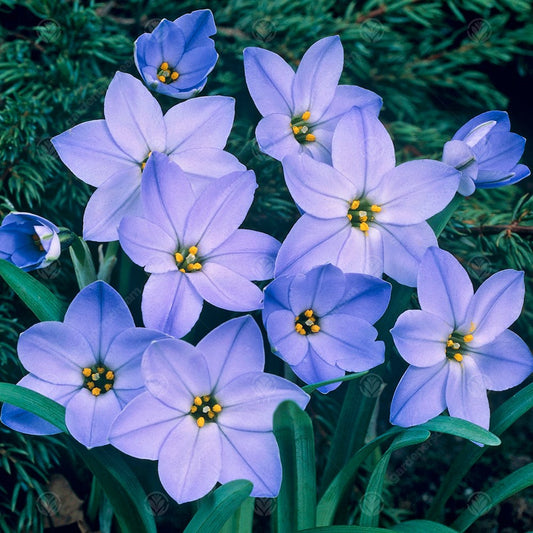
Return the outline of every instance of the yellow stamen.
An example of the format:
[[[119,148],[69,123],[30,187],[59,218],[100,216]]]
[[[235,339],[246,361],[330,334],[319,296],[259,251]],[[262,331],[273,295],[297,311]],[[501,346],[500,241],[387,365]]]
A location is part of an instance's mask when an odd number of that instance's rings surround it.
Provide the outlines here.
[[[112,387],[112,385],[110,384],[105,384],[104,388],[105,388],[106,391],[109,391]]]
[[[215,413],[220,413],[222,411],[222,407],[218,404],[215,404],[212,409]]]
[[[161,70],[166,70],[170,67],[169,66],[167,62],[163,62],[160,67]]]
[[[298,323],[296,324],[295,325],[295,329],[298,333],[302,328],[303,330],[303,328],[302,324]]]
[[[366,232],[369,230],[369,227],[367,223],[366,222],[362,222],[359,226],[361,231]]]
[[[320,331],[320,327],[318,325],[314,324],[315,325],[312,325],[310,329],[311,329],[311,332],[316,333],[319,331]]]
[[[190,254],[195,255],[197,254],[198,250],[199,249],[195,246],[191,246],[188,251],[189,251]]]
[[[197,412],[197,408],[198,409],[196,405],[193,405],[190,410],[191,413],[193,413]]]
[[[315,135],[314,135],[310,133],[306,134],[305,140],[308,142],[312,142],[316,141],[316,139]]]
[[[381,212],[382,208],[380,206],[373,204],[370,209],[371,209],[372,212]]]
[[[90,368],[85,368],[82,370],[82,374],[86,377],[89,377],[91,375],[92,371]]]
[[[178,79],[179,75],[179,73],[175,71],[171,73],[171,79],[175,81],[176,80]]]
[[[306,333],[305,329],[301,328],[303,329],[298,330],[298,333],[302,335],[306,335]]]
[[[304,314],[307,318],[309,318],[313,316],[313,311],[310,309],[309,309],[305,311]]]
[[[174,255],[176,262],[179,263],[183,262],[184,258],[182,254],[178,252],[177,251]]]
[[[101,389],[97,387],[94,387],[91,391],[91,393],[95,396],[99,396],[101,392]]]
[[[213,419],[215,417],[215,413],[211,411],[210,410],[207,414],[207,416],[211,419]]]
[[[159,75],[158,78],[158,80],[164,83],[166,79],[163,75]]]
[[[471,321],[471,325],[469,330],[468,333],[472,333],[475,329],[475,324],[472,322]]]
[[[188,264],[187,267],[187,271],[189,271],[189,272],[194,270],[194,265],[192,264]]]
[[[464,359],[463,358],[462,354],[458,353],[455,353],[453,357],[456,361],[460,362]]]
[[[113,371],[109,370],[106,374],[105,376],[107,380],[113,380],[115,376],[114,375]]]
[[[359,217],[360,222],[367,222],[368,218],[368,216],[364,215]]]
[[[302,115],[302,120],[306,121],[309,120],[309,119],[311,115],[310,111],[305,111]]]
[[[205,424],[205,418],[203,417],[199,417],[196,422],[197,422],[198,427],[202,428]]]
[[[184,270],[186,269],[181,268],[178,270],[183,273],[187,272]]]
[[[351,210],[355,210],[358,209],[359,205],[360,205],[360,201],[358,200],[353,200],[350,207]]]
[[[95,386],[94,382],[91,381],[87,383],[87,388],[90,390],[92,390]]]
[[[347,216],[347,218],[351,221],[353,217],[352,216],[352,215],[348,213]]]
[[[202,265],[198,262],[193,264],[194,270],[200,270],[202,269]]]
[[[449,339],[447,342],[447,347],[451,347],[455,344],[454,343],[453,341]]]
[[[97,372],[100,374],[104,373],[105,369],[104,367],[97,367]]]
[[[468,334],[463,337],[463,340],[468,343],[469,342],[471,342],[474,338],[475,337],[471,334]]]
[[[210,396],[206,395],[204,396],[203,397],[203,401],[207,403],[208,402],[210,401]]]
[[[299,133],[301,129],[301,127],[296,126],[292,126],[292,130],[295,135],[299,134]]]
[[[202,404],[202,400],[199,396],[195,397],[193,403],[197,406],[201,406]]]

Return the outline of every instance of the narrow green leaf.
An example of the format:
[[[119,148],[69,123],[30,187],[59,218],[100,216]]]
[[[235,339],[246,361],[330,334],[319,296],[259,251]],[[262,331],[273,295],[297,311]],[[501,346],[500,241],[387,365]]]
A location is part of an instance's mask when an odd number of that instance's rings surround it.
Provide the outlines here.
[[[82,238],[76,236],[73,241],[69,249],[70,254],[73,264],[79,288],[82,289],[97,279],[94,265],[91,253],[87,244]]]
[[[67,305],[56,297],[51,291],[29,274],[3,259],[0,259],[0,275],[25,304],[37,317],[41,321],[61,321],[66,311]]]
[[[90,450],[73,439],[69,439],[69,446],[74,448],[95,476],[112,504],[118,522],[124,532],[135,531],[139,533],[156,533],[155,522],[145,503],[146,496],[139,482],[124,460],[120,452],[110,446],[100,447]],[[69,434],[65,423],[65,408],[52,400],[36,392],[8,383],[0,383],[0,401],[17,406],[39,416],[57,427],[63,432]]]
[[[392,526],[392,530],[396,532],[405,533],[457,533],[454,529],[436,522],[425,520],[412,520]]]
[[[314,438],[312,424],[309,416],[292,401],[287,401],[280,404],[274,415],[274,432],[279,446],[283,472],[282,485],[278,496],[276,513],[278,528],[278,533],[288,533],[315,526],[316,506],[316,484]]]
[[[377,447],[387,440],[405,431],[405,428],[394,427],[367,444],[355,453],[349,461],[339,472],[335,477],[324,493],[317,506],[317,526],[328,526],[332,524],[340,504],[344,499],[346,494],[352,488],[357,476],[358,470],[360,466]]]
[[[111,279],[112,272],[117,262],[117,254],[119,250],[119,241],[114,241],[107,244],[105,255],[102,252],[102,245],[100,245],[99,250],[99,267],[97,277],[97,279],[105,281],[109,283]]]
[[[367,374],[369,372],[367,371],[357,373],[349,374],[342,377],[330,380],[323,381],[312,384],[307,385],[302,387],[302,388],[306,393],[310,394],[319,388],[326,385],[354,380]]]
[[[428,221],[430,225],[434,231],[438,238],[452,217],[456,210],[462,202],[464,197],[457,193],[448,206],[444,210],[430,218]]]
[[[223,485],[204,498],[202,500],[197,511],[185,529],[183,533],[219,533],[224,524],[227,522],[248,497],[253,487],[251,481],[241,480],[234,480]]]
[[[460,437],[482,444],[490,446],[497,446],[502,443],[498,436],[473,423],[462,419],[446,416],[439,416],[417,427],[426,429],[430,431],[444,433]]]
[[[297,533],[393,533],[393,531],[389,529],[369,527],[354,526],[342,525],[336,525],[332,526],[325,526],[302,530]]]
[[[241,505],[229,520],[228,520],[220,531],[220,533],[252,533],[254,509],[255,505],[255,498],[249,497],[245,499]]]
[[[443,514],[445,504],[471,468],[484,453],[487,449],[466,442],[463,449],[458,452],[447,471],[427,514],[427,518],[433,520],[439,520]],[[533,382],[518,392],[505,402],[492,414],[490,427],[493,434],[500,436],[519,418],[533,407]]]
[[[370,478],[364,495],[360,502],[361,511],[360,526],[375,527],[379,524],[379,517],[383,501],[382,496],[384,481],[387,469],[392,453],[397,450],[405,447],[419,444],[430,438],[430,431],[415,427],[407,430],[403,433],[396,437],[389,448],[378,462]]]
[[[65,423],[65,407],[59,404],[47,397],[37,392],[9,383],[0,383],[0,403],[7,403],[22,408],[39,416],[52,424],[62,431],[68,433]]]
[[[452,525],[452,528],[461,533],[465,531],[479,518],[501,502],[533,484],[533,463],[530,463],[507,476],[499,481],[492,487],[485,492],[478,494],[478,497],[471,501],[467,508],[460,515]]]

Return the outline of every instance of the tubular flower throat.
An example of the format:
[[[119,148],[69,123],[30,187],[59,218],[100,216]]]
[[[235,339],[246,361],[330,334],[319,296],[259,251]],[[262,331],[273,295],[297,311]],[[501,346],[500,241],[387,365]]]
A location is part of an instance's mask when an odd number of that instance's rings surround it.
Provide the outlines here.
[[[174,257],[179,271],[183,273],[189,273],[198,271],[202,269],[202,265],[199,261],[197,256],[198,252],[198,246],[191,246],[191,247],[182,249],[174,253]]]
[[[34,241],[35,246],[42,252],[45,251],[40,238],[36,233],[31,236],[33,241]]]
[[[312,132],[312,125],[309,124],[308,121],[311,115],[310,111],[306,111],[300,116],[296,116],[291,119],[290,126],[293,132],[295,139],[301,144],[312,142],[316,140],[315,136]]]
[[[474,335],[472,333],[476,326],[472,323],[468,334],[464,335],[457,332],[450,334],[446,344],[446,357],[450,360],[454,360],[458,362],[462,362],[464,357],[462,353],[460,353],[464,351],[464,345],[470,342],[474,339]]]
[[[369,229],[369,222],[375,221],[375,214],[381,212],[382,208],[376,204],[372,204],[365,199],[354,199],[351,203],[347,215],[347,217],[350,221],[353,227],[357,228],[366,233]]]
[[[216,422],[217,415],[222,411],[222,406],[217,402],[215,398],[209,395],[202,396],[196,396],[193,401],[190,411],[190,415],[195,419],[198,427],[202,428],[206,422]]]
[[[179,73],[171,67],[169,65],[167,62],[163,62],[160,66],[157,73],[157,77],[161,83],[169,84],[175,81],[179,78]]]
[[[83,368],[82,373],[84,380],[83,386],[91,392],[94,396],[98,396],[107,392],[112,389],[115,379],[115,373],[102,364],[98,364],[92,367],[87,367]]]
[[[297,333],[304,335],[316,333],[320,331],[319,321],[319,317],[315,315],[313,310],[307,309],[305,312],[295,317],[295,325],[294,327]]]

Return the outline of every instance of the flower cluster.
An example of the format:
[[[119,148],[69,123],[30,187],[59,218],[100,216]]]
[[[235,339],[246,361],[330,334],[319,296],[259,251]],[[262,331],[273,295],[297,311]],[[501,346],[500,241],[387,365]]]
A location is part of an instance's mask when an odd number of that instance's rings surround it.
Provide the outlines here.
[[[252,496],[275,497],[281,484],[281,464],[273,429],[273,413],[282,401],[292,400],[304,409],[310,397],[296,384],[266,372],[262,332],[250,315],[233,318],[209,332],[195,347],[182,339],[198,323],[205,302],[233,313],[260,310],[272,351],[291,367],[298,378],[326,393],[338,387],[346,372],[363,372],[385,363],[385,345],[375,325],[386,311],[392,288],[382,275],[417,289],[421,309],[402,313],[391,333],[401,356],[410,364],[392,400],[391,422],[403,426],[417,425],[447,409],[451,415],[488,427],[489,411],[486,390],[503,390],[522,382],[533,370],[533,356],[523,341],[507,329],[519,315],[524,295],[522,273],[508,270],[495,274],[474,293],[470,279],[454,257],[438,248],[437,237],[427,220],[444,210],[456,194],[514,183],[530,173],[519,161],[525,140],[511,132],[506,113],[490,111],[466,123],[444,147],[443,161],[421,159],[396,165],[394,142],[378,116],[383,100],[360,86],[338,85],[343,67],[343,49],[338,35],[319,40],[304,54],[296,71],[277,54],[257,48],[244,49],[245,80],[262,118],[255,132],[260,149],[281,162],[287,187],[302,214],[282,243],[262,232],[242,228],[257,189],[255,174],[224,149],[234,120],[234,99],[222,96],[196,97],[173,106],[165,112],[146,86],[130,74],[116,72],[106,92],[103,119],[82,123],[54,137],[53,144],[63,162],[78,178],[95,188],[83,216],[83,238],[101,242],[118,241],[128,257],[148,273],[141,304],[144,328],[136,327],[126,304],[110,285],[98,280],[82,289],[69,307],[63,322],[40,322],[21,335],[17,352],[28,373],[18,385],[38,391],[65,406],[68,431],[88,448],[109,443],[133,457],[157,460],[162,485],[178,503],[199,499],[219,483],[241,478],[253,481]],[[172,21],[164,19],[151,34],[140,35],[135,44],[135,61],[143,82],[157,93],[185,100],[203,89],[218,57],[211,36],[217,32],[210,10],[199,10]],[[6,217],[0,229],[0,256],[25,270],[43,268],[60,255],[59,228],[39,216],[14,212]],[[58,432],[51,424],[17,407],[4,405],[1,421],[17,430],[39,435]],[[255,282],[272,281],[264,288]]]

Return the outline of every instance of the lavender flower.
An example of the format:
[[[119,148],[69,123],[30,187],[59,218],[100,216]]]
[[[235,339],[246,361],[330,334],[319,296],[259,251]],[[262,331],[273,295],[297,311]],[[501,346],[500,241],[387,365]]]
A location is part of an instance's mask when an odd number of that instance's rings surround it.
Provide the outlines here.
[[[245,48],[244,53],[244,63],[247,86],[259,111],[264,118],[259,122],[256,131],[257,141],[262,151],[280,161],[289,154],[305,153],[316,159],[327,163],[331,163],[331,140],[335,126],[343,114],[355,106],[367,109],[377,116],[382,104],[382,99],[374,93],[356,86],[346,85],[337,86],[343,67],[343,48],[338,36],[332,36],[320,40],[311,46],[302,58],[296,73],[281,57],[274,53],[260,48]]]
[[[301,389],[280,377],[263,373],[264,361],[263,341],[259,328],[249,315],[228,321],[209,333],[196,347],[176,339],[157,341],[148,348],[143,359],[142,370],[148,391],[133,400],[117,418],[110,432],[110,442],[124,452],[135,457],[159,461],[159,475],[164,488],[179,503],[195,500],[208,493],[217,482],[225,483],[235,479],[249,479],[253,484],[252,497],[273,497],[277,495],[281,481],[281,466],[277,444],[272,431],[274,411],[282,401],[292,400],[304,408],[310,398]]]
[[[428,247],[437,244],[436,238],[426,220],[443,209],[453,197],[458,187],[460,173],[444,163],[428,160],[418,160],[405,163],[395,168],[395,156],[392,141],[384,127],[374,114],[367,110],[353,109],[340,120],[334,134],[332,144],[333,168],[304,154],[285,157],[283,164],[288,188],[296,202],[305,212],[291,230],[282,245],[276,262],[275,275],[288,275],[308,270],[314,266],[329,262],[347,272],[365,273],[380,277],[384,272],[402,284],[414,286],[420,260]]]
[[[188,174],[162,154],[154,153],[146,165],[141,194],[145,217],[126,217],[119,226],[119,234],[122,247],[132,260],[152,274],[144,288],[142,304],[143,319],[146,325],[180,338],[189,331],[198,319],[204,300],[220,308],[236,311],[249,311],[262,307],[262,291],[250,280],[263,280],[272,278],[275,255],[279,248],[279,242],[265,233],[237,228],[244,219],[252,202],[254,191],[257,185],[252,171],[229,174],[208,185],[196,197],[194,190],[195,177]]]
[[[102,281],[96,281],[83,289],[70,304],[63,322],[40,322],[21,334],[18,344],[18,353],[21,363],[30,373],[21,379],[18,385],[41,393],[66,407],[66,426],[74,438],[89,448],[106,444],[108,432],[114,418],[129,401],[145,390],[140,370],[142,355],[149,343],[166,336],[158,332],[136,327],[125,303],[115,290]],[[1,415],[2,422],[13,429],[25,433],[43,435],[59,433],[57,428],[39,417],[12,405],[4,404]]]
[[[5,217],[0,228],[0,258],[8,261],[25,271],[30,271],[46,267],[59,258],[61,251],[61,246],[59,236],[59,229],[56,225],[44,218],[30,213],[12,212]]]
[[[486,390],[503,390],[519,385],[533,370],[533,355],[518,335],[507,329],[520,315],[524,298],[523,272],[508,270],[498,272],[485,281],[474,294],[471,282],[466,272],[451,254],[437,248],[430,248],[422,260],[418,277],[418,297],[422,310],[408,310],[400,316],[391,332],[398,351],[410,365],[397,387],[391,406],[391,423],[406,427],[422,423],[438,415],[447,408],[450,415],[467,420],[488,429],[490,413]]]
[[[391,285],[377,278],[361,274],[345,274],[338,268],[331,265],[323,265],[314,268],[305,274],[277,278],[266,288],[263,315],[263,320],[274,352],[289,364],[298,377],[307,383],[314,383],[339,378],[345,375],[345,371],[362,372],[383,363],[385,346],[383,342],[376,341],[377,331],[371,325],[379,319],[386,309],[390,298]],[[339,387],[339,383],[321,387],[317,390],[325,393]]]
[[[62,160],[76,176],[90,185],[97,187],[86,208],[83,225],[83,235],[86,240],[111,241],[118,239],[117,229],[121,219],[127,214],[140,215],[142,211],[140,192],[142,173],[148,159],[153,151],[164,152],[187,172],[210,178],[216,178],[244,168],[234,156],[223,150],[233,122],[234,112],[234,99],[220,96],[202,97],[183,102],[171,108],[164,116],[158,103],[140,81],[127,74],[117,72],[107,91],[104,106],[105,120],[96,120],[83,123],[53,138],[52,142]]]
[[[491,111],[483,113],[472,119],[459,129],[450,141],[445,144],[443,152],[443,161],[461,171],[461,180],[458,192],[463,195],[470,195],[478,188],[494,188],[515,183],[530,175],[529,167],[518,163],[524,151],[525,139],[517,134],[510,132],[510,122],[507,113],[500,111]]]
[[[207,77],[214,67],[218,59],[213,40],[208,37],[216,33],[216,29],[212,13],[207,9],[195,11],[177,18],[174,22],[163,19],[152,32],[143,34],[136,40],[134,56],[136,65],[145,83],[156,92],[180,99],[186,99],[200,92],[204,87],[207,81]]]

